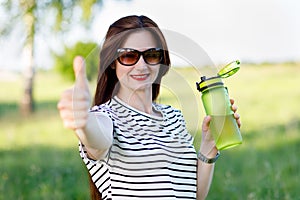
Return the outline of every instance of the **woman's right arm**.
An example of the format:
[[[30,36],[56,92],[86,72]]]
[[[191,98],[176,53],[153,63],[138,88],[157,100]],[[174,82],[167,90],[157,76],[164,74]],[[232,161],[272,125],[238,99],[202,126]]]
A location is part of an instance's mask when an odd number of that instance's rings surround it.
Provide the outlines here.
[[[77,56],[74,60],[73,66],[76,77],[76,81],[73,87],[64,91],[59,102],[57,106],[58,108],[65,127],[71,129],[75,131],[77,136],[81,142],[85,145],[89,157],[96,160],[103,158],[106,154],[112,143],[113,139],[113,125],[111,120],[108,116],[103,113],[95,112],[89,112],[90,104],[90,95],[87,78],[86,77],[84,59],[81,57]]]

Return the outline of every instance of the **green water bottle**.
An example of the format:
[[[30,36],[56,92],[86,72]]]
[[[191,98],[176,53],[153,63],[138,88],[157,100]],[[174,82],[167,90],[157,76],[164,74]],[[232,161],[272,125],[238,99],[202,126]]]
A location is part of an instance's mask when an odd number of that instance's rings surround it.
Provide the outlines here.
[[[218,72],[217,76],[207,78],[206,76],[201,76],[201,81],[196,83],[198,90],[202,93],[201,97],[202,101],[206,114],[211,116],[210,129],[212,135],[215,141],[218,150],[222,150],[236,146],[242,143],[242,137],[238,126],[236,120],[233,115],[234,113],[231,108],[231,105],[228,93],[228,89],[224,85],[221,78],[226,78],[236,73],[239,69],[240,61],[235,61],[230,63],[223,68]]]

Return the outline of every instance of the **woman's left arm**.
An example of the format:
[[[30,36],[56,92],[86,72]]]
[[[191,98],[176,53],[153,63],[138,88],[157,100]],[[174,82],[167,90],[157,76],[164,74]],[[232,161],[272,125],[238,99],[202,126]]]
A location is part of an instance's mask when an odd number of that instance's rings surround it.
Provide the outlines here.
[[[198,159],[197,164],[197,200],[204,200],[206,197],[209,191],[214,171],[214,163],[208,163],[201,161],[203,160]],[[202,126],[202,138],[201,145],[199,151],[202,155],[208,158],[212,159],[216,157],[218,153],[218,149],[216,148],[215,143],[210,133],[209,129],[209,125],[211,118],[210,116],[206,116],[203,121]],[[234,99],[230,99],[230,101],[232,105],[232,109],[239,128],[240,128],[241,125],[240,116],[236,111],[237,111],[237,107],[234,103]]]

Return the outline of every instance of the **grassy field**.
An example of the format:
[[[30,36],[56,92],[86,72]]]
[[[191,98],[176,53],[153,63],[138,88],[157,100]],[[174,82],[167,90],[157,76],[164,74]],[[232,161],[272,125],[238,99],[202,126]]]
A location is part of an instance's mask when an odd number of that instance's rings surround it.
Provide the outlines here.
[[[268,199],[289,200],[300,199],[299,187],[300,183],[300,165],[298,153],[300,149],[300,89],[300,65],[289,64],[275,65],[243,65],[240,71],[232,77],[225,80],[231,96],[236,100],[242,120],[243,144],[238,147],[220,152],[221,156],[216,165],[214,177],[208,200],[221,199],[238,199],[245,200]],[[21,96],[22,84],[21,79],[0,82],[0,199],[14,199],[18,200],[27,199],[89,199],[89,194],[86,170],[79,156],[77,146],[78,142],[72,131],[64,129],[56,109],[56,104],[62,90],[72,85],[51,72],[37,74],[34,94],[36,101],[36,111],[31,117],[23,118],[18,113],[18,103]],[[195,146],[199,145],[200,132],[196,130],[203,118],[203,112],[200,102],[200,96],[195,88],[195,82],[199,80],[198,71],[192,68],[171,70],[169,76],[163,84],[162,97],[158,100],[163,103],[167,102],[183,110],[190,132],[195,135]]]

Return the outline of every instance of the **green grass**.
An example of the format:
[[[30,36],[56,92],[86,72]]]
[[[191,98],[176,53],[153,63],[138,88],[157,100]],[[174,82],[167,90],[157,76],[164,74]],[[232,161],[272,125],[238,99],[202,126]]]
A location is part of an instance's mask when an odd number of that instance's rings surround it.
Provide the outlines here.
[[[0,92],[1,90],[0,109],[0,157],[1,161],[0,170],[0,199],[74,199],[88,199],[89,193],[87,173],[85,168],[78,153],[78,142],[72,131],[64,129],[60,120],[56,105],[62,91],[72,84],[63,82],[57,75],[51,73],[47,74],[42,73],[37,75],[36,80],[36,86],[34,94],[36,101],[35,108],[36,112],[31,116],[27,118],[22,118],[18,112],[18,103],[21,96],[21,81],[5,82],[1,81]]]
[[[289,200],[300,199],[299,187],[300,183],[300,165],[298,153],[300,149],[300,111],[299,107],[300,97],[299,83],[300,65],[287,64],[279,65],[268,66],[260,65],[255,66],[242,65],[240,72],[224,81],[229,89],[230,94],[236,101],[242,121],[243,144],[235,148],[222,151],[221,156],[216,165],[213,182],[207,199],[240,199],[245,200],[268,199]],[[21,97],[22,85],[21,80],[7,81],[0,81],[0,199],[89,199],[87,172],[78,153],[78,142],[72,131],[64,129],[60,120],[56,105],[62,91],[72,85],[51,72],[37,74],[34,95],[36,100],[35,113],[27,118],[22,118],[18,112],[18,103]],[[200,94],[196,91],[195,82],[200,80],[198,71],[192,68],[184,69],[172,69],[163,83],[162,95],[158,102],[171,104],[183,110],[190,131],[195,137],[195,146],[199,146],[201,135],[197,129],[201,123],[204,115],[200,99]]]
[[[75,153],[77,152],[76,148],[61,148],[53,145],[49,146],[41,145],[29,145],[25,147],[8,150],[4,150],[0,151],[1,163],[1,168],[0,199],[87,199],[88,195],[87,179],[86,179],[84,166],[81,164],[81,160]]]

